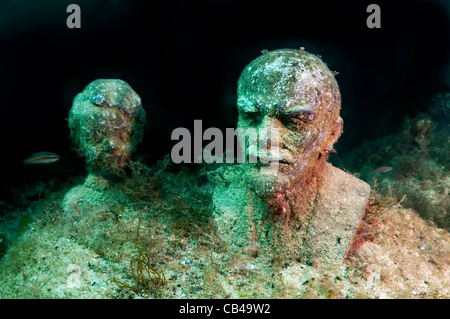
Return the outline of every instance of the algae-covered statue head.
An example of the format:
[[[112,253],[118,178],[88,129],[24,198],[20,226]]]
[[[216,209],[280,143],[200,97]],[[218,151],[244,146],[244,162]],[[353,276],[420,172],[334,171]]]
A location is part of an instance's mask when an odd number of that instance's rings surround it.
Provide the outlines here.
[[[252,61],[243,71],[238,82],[238,98],[237,105],[239,114],[238,123],[238,128],[244,131],[249,128],[257,129],[259,139],[268,138],[266,150],[251,146],[246,149],[246,155],[261,159],[268,158],[273,162],[266,164],[256,163],[249,175],[257,191],[261,193],[277,193],[293,186],[309,174],[318,161],[325,159],[342,132],[343,121],[339,114],[341,101],[339,87],[332,73],[320,58],[303,50],[285,49],[267,52]],[[278,135],[275,143],[269,139],[275,128]],[[264,169],[276,162],[276,170]],[[271,152],[276,149],[278,153]]]
[[[142,106],[141,99],[131,87],[125,81],[117,79],[98,79],[87,85],[83,91],[76,96],[69,114],[69,125],[71,136],[77,150],[86,160],[89,172],[100,174],[118,174],[125,169],[135,148],[142,138],[146,114]]]

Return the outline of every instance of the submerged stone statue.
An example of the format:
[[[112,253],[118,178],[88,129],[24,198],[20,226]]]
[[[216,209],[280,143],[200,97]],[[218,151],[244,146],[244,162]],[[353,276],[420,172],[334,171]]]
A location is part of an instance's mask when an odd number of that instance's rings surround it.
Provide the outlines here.
[[[85,158],[89,172],[101,175],[106,174],[119,174],[125,169],[136,146],[142,139],[146,113],[142,106],[141,99],[127,83],[118,79],[99,79],[92,82],[79,94],[75,98],[69,114],[69,126],[73,142],[79,154]]]
[[[286,244],[291,246],[291,251],[298,251],[303,260],[314,261],[342,262],[349,248],[365,208],[370,191],[369,185],[326,162],[329,153],[342,132],[343,121],[339,114],[341,101],[339,87],[332,73],[319,57],[302,50],[287,49],[267,52],[250,63],[243,71],[238,83],[238,129],[255,128],[261,138],[269,139],[267,149],[263,150],[253,147],[246,148],[247,155],[261,159],[265,157],[277,161],[275,169],[267,169],[272,163],[263,162],[240,164],[226,169],[221,174],[229,177],[226,183],[217,185],[214,193],[215,217],[219,231],[234,247],[262,249],[283,231]],[[279,133],[277,153],[271,151],[274,146],[270,139],[270,132],[275,127]],[[281,223],[284,230],[280,230]]]
[[[87,85],[83,91],[76,96],[69,114],[69,125],[71,137],[75,148],[80,155],[85,158],[88,172],[89,174],[83,186],[76,187],[66,194],[63,206],[71,208],[75,202],[85,195],[84,202],[89,202],[88,198],[94,190],[100,193],[92,197],[97,199],[105,195],[101,193],[102,188],[118,182],[124,177],[133,152],[142,139],[146,115],[140,97],[125,81],[117,79],[98,79]]]

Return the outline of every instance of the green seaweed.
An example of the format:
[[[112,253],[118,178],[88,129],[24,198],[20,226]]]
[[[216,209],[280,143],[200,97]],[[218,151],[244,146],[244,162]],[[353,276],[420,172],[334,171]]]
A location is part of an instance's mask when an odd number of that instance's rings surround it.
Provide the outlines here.
[[[131,259],[130,264],[130,271],[134,284],[130,285],[123,282],[116,278],[113,278],[113,282],[122,289],[129,289],[138,294],[146,294],[155,296],[159,296],[161,292],[161,288],[167,284],[167,280],[163,272],[158,270],[153,266],[152,267],[151,257],[147,254],[140,250],[135,258]]]

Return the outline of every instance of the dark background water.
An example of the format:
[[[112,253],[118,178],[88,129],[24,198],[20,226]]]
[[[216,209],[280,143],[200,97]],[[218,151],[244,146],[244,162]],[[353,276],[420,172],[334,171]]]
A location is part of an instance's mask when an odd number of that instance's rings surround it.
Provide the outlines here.
[[[449,61],[449,1],[419,1],[415,0],[383,1],[293,1],[273,0],[235,1],[229,0],[201,1],[97,1],[93,0],[73,1],[3,0],[0,4],[0,132],[1,139],[0,202],[11,187],[24,186],[36,180],[84,174],[83,164],[70,149],[69,132],[66,119],[74,97],[91,81],[98,78],[120,78],[128,82],[142,98],[148,116],[145,135],[139,151],[150,164],[169,152],[174,144],[170,139],[171,131],[178,127],[193,127],[193,119],[203,119],[203,127],[235,127],[237,116],[235,105],[237,80],[245,65],[258,56],[263,49],[293,48],[306,47],[307,51],[320,55],[331,69],[340,72],[337,77],[343,100],[341,114],[345,121],[344,132],[336,149],[352,149],[365,140],[391,133],[399,129],[404,118],[425,110],[428,99],[444,85],[444,72]],[[22,160],[37,151],[52,151],[62,155],[61,162],[46,166],[24,167]],[[81,29],[67,29],[66,24],[66,6],[74,2],[81,6]],[[368,29],[366,8],[372,2],[381,6],[381,29]]]

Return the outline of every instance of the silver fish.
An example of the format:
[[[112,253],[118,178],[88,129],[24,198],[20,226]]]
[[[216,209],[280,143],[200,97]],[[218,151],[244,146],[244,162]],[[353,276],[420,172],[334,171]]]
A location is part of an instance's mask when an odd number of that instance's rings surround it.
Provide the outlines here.
[[[393,168],[389,166],[383,166],[381,167],[380,167],[372,172],[376,173],[382,173],[391,171]]]
[[[59,155],[56,154],[51,152],[38,152],[25,159],[24,162],[25,165],[30,164],[48,164],[53,163],[59,160],[60,159]]]

